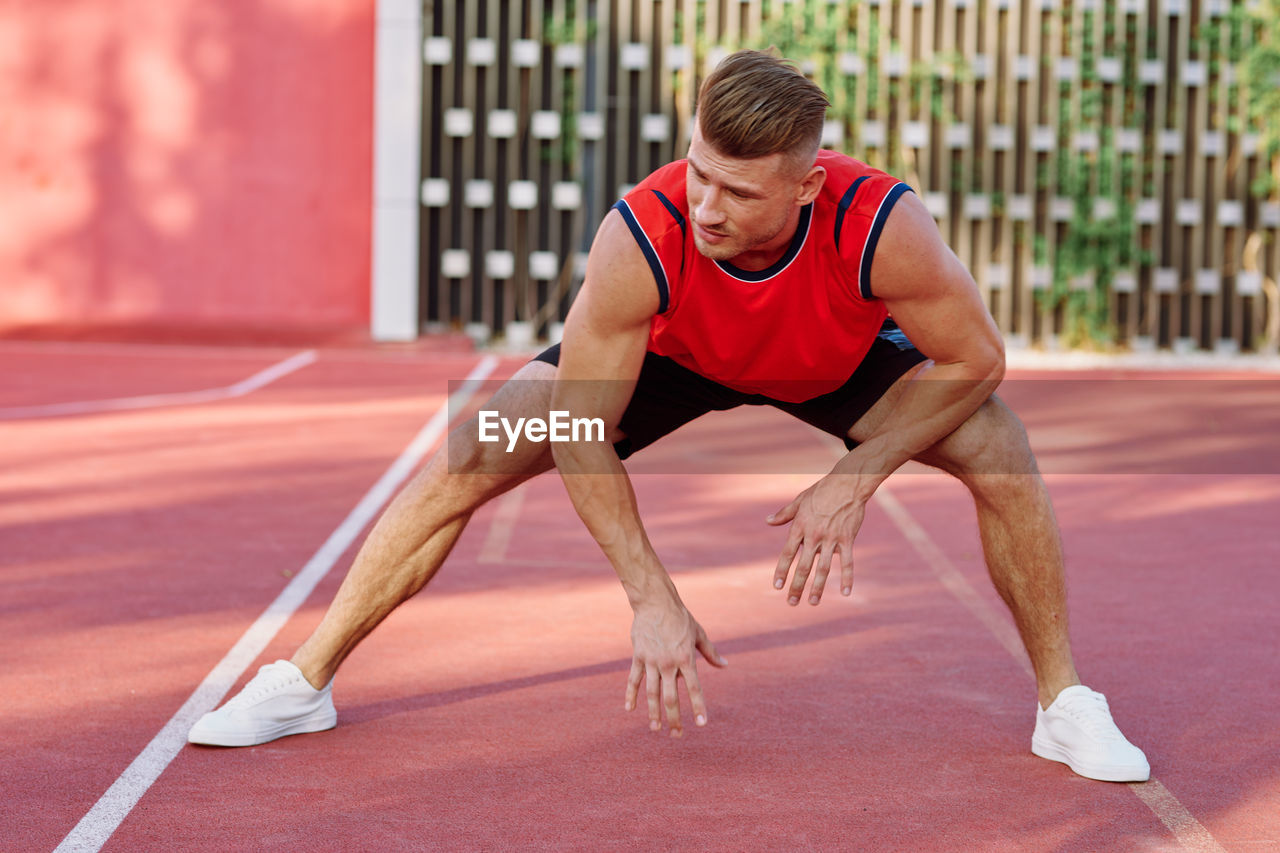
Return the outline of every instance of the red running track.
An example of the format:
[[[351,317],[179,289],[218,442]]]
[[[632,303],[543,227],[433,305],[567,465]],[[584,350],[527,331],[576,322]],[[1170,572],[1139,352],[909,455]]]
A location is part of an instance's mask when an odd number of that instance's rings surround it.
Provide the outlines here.
[[[575,517],[557,477],[544,476],[480,511],[435,584],[392,616],[350,659],[335,686],[338,729],[241,750],[183,747],[107,838],[104,850],[614,850],[1280,850],[1280,679],[1276,678],[1280,485],[1274,376],[1233,374],[1133,375],[1015,373],[1002,392],[1026,419],[1057,505],[1068,549],[1076,656],[1087,682],[1108,694],[1123,730],[1150,755],[1154,782],[1133,786],[1091,782],[1028,753],[1035,692],[1023,658],[1008,651],[1011,623],[985,578],[967,494],[949,478],[910,467],[892,478],[859,537],[855,597],[789,609],[769,582],[783,534],[762,522],[834,460],[833,442],[773,411],[744,410],[706,418],[635,458],[631,466],[649,531],[688,604],[732,663],[723,672],[701,667],[712,720],[679,740],[649,733],[642,713],[622,711],[630,615],[614,575]],[[0,421],[0,732],[3,850],[52,850],[77,826],[439,408],[479,355],[337,349],[238,399],[119,412]],[[224,387],[278,363],[297,351],[0,344],[0,409]],[[346,553],[248,670],[291,652],[317,622],[352,555]]]

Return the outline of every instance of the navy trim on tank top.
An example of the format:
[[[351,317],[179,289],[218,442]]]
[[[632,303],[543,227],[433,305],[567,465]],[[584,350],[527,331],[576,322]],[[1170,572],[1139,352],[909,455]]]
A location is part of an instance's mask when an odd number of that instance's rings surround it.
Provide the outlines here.
[[[682,243],[688,239],[686,220],[679,210],[669,199],[666,195],[657,189],[650,190],[665,207],[675,220],[682,232]],[[682,251],[681,256],[681,267],[680,272],[683,276],[685,260],[684,254]]]
[[[660,303],[657,314],[662,314],[667,311],[669,303],[669,286],[666,274],[655,248],[626,201],[622,199],[615,203],[614,208],[619,211],[632,233],[650,266],[659,292]]]
[[[680,228],[684,237],[687,239],[686,222],[684,217],[676,206],[660,190],[651,190],[676,221]]]
[[[835,248],[839,251],[843,220],[854,199],[859,188],[865,182],[869,176],[863,175],[854,182],[843,195],[838,205],[834,227],[834,236]]]
[[[870,272],[875,249],[882,230],[892,208],[900,196],[911,189],[906,183],[898,183],[891,188],[883,199],[872,224],[864,248],[859,273],[859,286],[862,297],[867,300],[874,298],[870,285]]]

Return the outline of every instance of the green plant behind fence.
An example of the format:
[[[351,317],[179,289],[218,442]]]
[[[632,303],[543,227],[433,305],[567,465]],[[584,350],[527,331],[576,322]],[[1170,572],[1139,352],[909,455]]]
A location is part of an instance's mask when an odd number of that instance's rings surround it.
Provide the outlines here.
[[[933,211],[945,238],[973,272],[1004,332],[1025,340],[1099,346],[1116,344],[1275,346],[1280,320],[1263,333],[1265,315],[1277,313],[1274,281],[1280,271],[1280,42],[1280,0],[1161,0],[833,0],[477,0],[490,14],[477,18],[467,3],[445,18],[463,41],[498,37],[499,18],[543,44],[543,62],[522,74],[543,86],[541,109],[559,112],[561,133],[535,147],[556,181],[581,183],[584,234],[624,188],[658,165],[683,153],[698,83],[715,56],[742,46],[775,47],[813,77],[832,97],[827,143],[910,181]],[[529,222],[560,222],[547,237],[534,236],[528,248],[556,255],[562,272],[572,268],[564,216],[547,208],[545,189]],[[485,244],[469,251],[500,250],[502,210],[472,216],[478,227],[453,232]],[[577,44],[583,47],[583,63],[562,67],[557,48]],[[468,86],[470,69],[460,66],[437,74]],[[581,136],[578,122],[587,119],[595,135]],[[487,176],[458,173],[454,184]]]

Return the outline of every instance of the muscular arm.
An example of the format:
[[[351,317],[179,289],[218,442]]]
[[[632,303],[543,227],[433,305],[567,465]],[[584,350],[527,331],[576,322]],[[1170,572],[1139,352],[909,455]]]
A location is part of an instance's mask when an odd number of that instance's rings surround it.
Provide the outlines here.
[[[658,292],[640,250],[616,211],[610,213],[601,227],[589,256],[586,282],[567,319],[552,406],[575,417],[602,418],[607,434],[616,429],[633,390],[644,356],[650,319],[658,308]],[[674,588],[646,537],[628,476],[609,442],[584,441],[552,444],[554,460],[577,512],[616,570],[633,607],[655,596],[674,596]]]
[[[632,631],[634,658],[626,696],[626,708],[634,708],[640,682],[646,683],[651,728],[660,729],[659,701],[664,708],[673,736],[682,733],[676,682],[684,677],[698,726],[705,723],[706,713],[694,661],[695,649],[716,666],[724,662],[685,607],[645,533],[629,478],[609,442],[578,441],[552,444],[553,457],[576,510],[616,571],[635,614]],[[659,297],[653,276],[636,242],[618,213],[612,211],[601,226],[589,255],[586,281],[567,319],[552,409],[570,412],[570,417],[602,418],[607,436],[616,429],[632,394],[644,357],[650,321],[658,309]]]
[[[958,427],[989,397],[1004,376],[1004,353],[1002,339],[967,270],[942,241],[932,217],[913,194],[905,194],[894,207],[880,239],[871,270],[873,291],[886,303],[892,317],[921,352],[929,357],[885,420],[835,467],[838,473],[860,474],[860,484],[868,496],[895,468],[924,451]]]
[[[849,595],[852,581],[851,548],[871,495],[894,470],[947,436],[975,412],[996,388],[1005,373],[1003,343],[969,273],[943,242],[927,209],[912,194],[905,194],[895,206],[881,235],[871,269],[873,291],[886,303],[893,318],[921,352],[928,356],[887,414],[828,474],[768,520],[770,524],[792,524],[773,579],[781,590],[794,561],[796,567],[789,593],[790,604],[797,604],[816,558],[810,604],[819,603],[834,554],[841,554],[842,592]]]

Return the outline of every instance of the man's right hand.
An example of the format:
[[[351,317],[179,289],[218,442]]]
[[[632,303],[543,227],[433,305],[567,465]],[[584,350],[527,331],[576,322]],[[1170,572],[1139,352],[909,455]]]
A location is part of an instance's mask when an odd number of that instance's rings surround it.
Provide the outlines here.
[[[636,707],[641,680],[645,683],[651,731],[659,731],[662,726],[661,718],[663,708],[672,737],[679,737],[683,734],[677,681],[683,677],[697,726],[706,725],[707,711],[697,672],[695,650],[714,666],[723,667],[728,663],[717,651],[705,632],[680,601],[658,604],[641,604],[636,607],[632,628],[633,660],[626,691],[625,708],[629,711]]]

